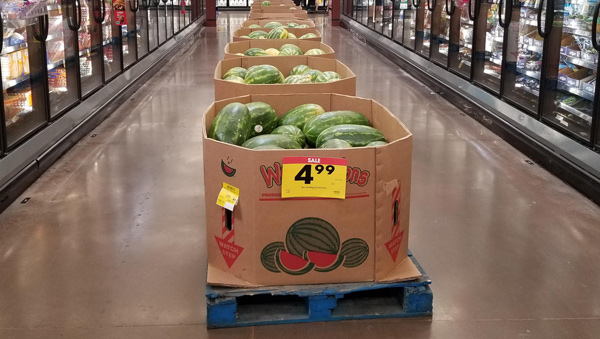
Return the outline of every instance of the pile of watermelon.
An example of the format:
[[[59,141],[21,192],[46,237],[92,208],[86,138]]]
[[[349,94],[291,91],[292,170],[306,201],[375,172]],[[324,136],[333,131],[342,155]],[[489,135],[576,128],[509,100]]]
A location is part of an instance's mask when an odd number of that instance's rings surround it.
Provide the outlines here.
[[[315,38],[318,36],[313,33],[307,33],[303,35],[298,38],[297,36],[292,33],[288,32],[282,25],[277,27],[273,28],[268,32],[261,30],[252,31],[247,35],[240,36],[241,38],[254,39],[304,39]]]
[[[255,150],[269,149],[336,148],[344,148],[378,146],[387,144],[382,132],[372,127],[368,119],[361,113],[349,110],[335,111],[326,112],[320,105],[312,103],[304,104],[291,109],[278,118],[276,111],[269,104],[262,102],[253,102],[248,104],[236,103],[230,103],[221,110],[214,119],[208,131],[209,138]]]
[[[309,26],[305,24],[298,24],[293,22],[286,24],[288,25],[283,25],[282,23],[274,21],[275,22],[270,22],[266,24],[262,28],[261,26],[257,24],[253,24],[248,27],[251,28],[255,29],[266,28],[274,28],[278,27],[291,28],[309,28]]]
[[[235,82],[245,84],[299,84],[322,83],[334,82],[342,78],[336,71],[321,71],[312,69],[306,65],[296,65],[291,71],[287,78],[275,67],[271,65],[256,65],[248,68],[236,67],[230,69],[223,75],[222,79],[226,81]],[[297,46],[291,45],[297,48]]]
[[[263,49],[261,48],[251,48],[246,50],[244,54],[236,53],[237,55],[250,56],[279,56],[302,55],[322,55],[327,53],[321,49],[316,48],[308,50],[304,53],[298,46],[291,44],[285,44],[278,50],[274,48]]]
[[[269,1],[263,1],[262,3],[261,1],[261,6],[271,6],[271,2]]]

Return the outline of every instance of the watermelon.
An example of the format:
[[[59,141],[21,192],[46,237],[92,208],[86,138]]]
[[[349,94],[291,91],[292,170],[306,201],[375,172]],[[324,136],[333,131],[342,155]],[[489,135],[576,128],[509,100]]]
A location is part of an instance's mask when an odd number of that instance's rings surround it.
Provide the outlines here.
[[[310,49],[303,54],[306,55],[322,55],[326,53],[323,50],[319,49]]]
[[[245,78],[245,84],[271,84],[282,83],[284,79],[283,74],[275,67],[271,65],[257,65],[257,67],[250,67]]]
[[[314,117],[324,113],[325,111],[320,105],[316,104],[309,104],[311,103],[298,106],[290,110],[283,115],[280,119],[278,124],[279,126],[290,125],[295,126],[301,129],[304,127],[305,123]]]
[[[282,24],[278,22],[271,22],[267,23],[264,27],[265,28],[274,28],[282,26]]]
[[[274,109],[270,105],[263,102],[254,102],[246,104],[250,114],[250,120],[249,124],[250,128],[250,132],[247,138],[251,138],[258,135],[271,133],[277,126],[277,115]]]
[[[250,39],[250,37],[246,35],[242,35],[244,36],[240,36],[240,38],[245,38]]]
[[[385,138],[380,131],[370,126],[358,125],[343,124],[330,127],[324,130],[318,137],[316,142],[316,146],[319,147],[328,140],[333,139],[339,139],[347,141],[354,147],[360,147],[365,146],[374,141],[385,141]]]
[[[269,6],[271,5],[270,1],[263,1],[262,3],[261,1],[261,6]]]
[[[305,24],[300,24],[302,25],[299,25],[295,28],[309,28],[309,26]]]
[[[258,146],[252,149],[255,150],[280,150],[284,149],[284,148],[274,145],[261,145],[263,146]]]
[[[284,126],[280,126],[275,128],[271,133],[272,135],[276,135],[277,134],[287,136],[291,138],[297,142],[303,149],[305,147],[306,141],[305,137],[302,131],[297,127],[290,125],[286,125]]]
[[[309,77],[304,75],[291,75],[285,79],[283,83],[286,84],[297,84],[308,83],[312,83]]]
[[[246,56],[242,53],[235,53],[235,55],[244,56]]]
[[[324,71],[326,72],[322,72],[330,79],[326,82],[331,82],[336,81],[340,79],[341,79],[341,77],[337,72],[331,71]]]
[[[309,272],[314,268],[315,264],[310,262],[306,260],[301,257],[291,254],[283,250],[278,250],[275,256],[275,261],[278,268],[282,272],[292,275],[301,275],[305,274]]]
[[[307,251],[306,256],[307,260],[313,263],[314,263],[317,268],[323,268],[328,267],[335,263],[337,258],[339,257],[335,254],[323,253],[319,252]]]
[[[330,139],[325,142],[318,147],[321,148],[352,148],[351,144],[344,140],[336,139]]]
[[[305,65],[297,65],[290,71],[290,75],[302,75],[306,73],[312,69],[309,66]]]
[[[312,83],[324,83],[328,81],[329,79],[324,73],[318,70],[314,70],[314,69],[304,73],[304,74],[310,77]]]
[[[236,75],[230,75],[226,77],[223,80],[231,82],[235,82],[238,83],[245,84],[245,80],[242,78]]]
[[[296,35],[292,33],[288,32],[288,39],[297,39]]]
[[[296,45],[292,44],[285,44],[281,46],[279,50],[280,50],[281,55],[302,55],[303,53],[302,49]]]
[[[372,142],[366,145],[368,147],[374,146],[372,147],[374,147],[387,145],[387,142],[381,141],[376,141]]]
[[[257,39],[262,36],[265,37],[266,37],[268,33],[264,31],[260,30],[256,30],[258,31],[254,31],[248,34],[248,37],[252,39]]]
[[[248,27],[251,28],[262,28],[260,25],[256,24],[252,24]]]
[[[275,255],[277,255],[279,250],[285,250],[285,246],[283,242],[273,242],[264,247],[260,256],[262,265],[268,270],[275,273],[279,273],[280,272],[275,262]]]
[[[300,145],[294,140],[287,136],[279,135],[266,134],[264,135],[260,135],[249,139],[241,145],[244,147],[252,149],[259,146],[268,145],[272,145],[280,147],[286,149],[301,149]]]
[[[227,165],[224,161],[225,160],[221,160],[221,168],[224,174],[229,177],[233,177],[235,174],[237,170]]]
[[[207,135],[211,138],[228,143],[242,146],[248,137],[250,130],[250,114],[248,109],[244,104],[238,103],[231,103],[222,108],[211,124]]]
[[[288,32],[285,28],[280,26],[272,29],[271,30],[267,35],[266,38],[269,39],[287,39],[288,37]]]
[[[352,238],[343,242],[340,252],[340,257],[344,257],[344,261],[343,266],[349,268],[356,267],[360,265],[368,258],[369,252],[369,247],[367,243],[363,240],[358,238]]]
[[[279,50],[278,50],[274,48],[269,48],[264,51],[268,54],[266,55],[273,56],[278,56],[280,54]]]
[[[308,33],[303,35],[298,39],[303,39],[316,38],[317,36],[316,34],[312,33]]]
[[[305,258],[307,252],[317,252],[337,255],[340,249],[340,240],[339,235],[335,228],[327,221],[316,217],[307,217],[294,222],[287,231],[286,238],[286,248],[290,254],[303,258]]]
[[[345,110],[343,111],[330,111],[317,116],[309,120],[303,127],[303,133],[306,135],[307,141],[310,145],[316,145],[317,138],[324,130],[330,127],[343,124],[349,124],[370,126],[370,122],[363,114],[353,111]]]
[[[230,75],[235,75],[245,79],[247,71],[245,68],[239,67],[235,67],[230,69],[222,76],[223,79],[229,76]]]
[[[289,28],[295,28],[299,25],[297,23],[291,22],[292,23],[288,23],[287,26]]]
[[[260,48],[251,48],[247,50],[246,50],[244,54],[247,56],[263,56],[267,55],[267,53],[264,49]]]

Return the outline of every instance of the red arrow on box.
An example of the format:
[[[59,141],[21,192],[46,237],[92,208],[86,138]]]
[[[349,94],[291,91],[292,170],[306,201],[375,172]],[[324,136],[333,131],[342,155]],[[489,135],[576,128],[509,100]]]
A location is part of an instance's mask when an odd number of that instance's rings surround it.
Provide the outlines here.
[[[397,258],[397,257],[404,234],[404,230],[400,231],[400,198],[401,200],[400,191],[401,193],[400,185],[399,181],[397,185],[392,192],[392,235],[391,240],[385,243],[385,245],[392,258],[395,263]]]
[[[225,261],[229,268],[231,268],[243,250],[242,247],[235,244],[235,240],[234,217],[232,212],[231,217],[231,229],[229,230],[226,226],[226,221],[227,217],[225,208],[223,208],[222,217],[222,238],[215,236],[219,249]]]

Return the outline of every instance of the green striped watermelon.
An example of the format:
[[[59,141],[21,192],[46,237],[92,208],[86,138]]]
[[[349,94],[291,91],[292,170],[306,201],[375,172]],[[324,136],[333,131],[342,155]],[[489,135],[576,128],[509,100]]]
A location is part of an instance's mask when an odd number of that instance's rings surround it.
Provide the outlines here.
[[[275,111],[269,104],[262,102],[254,102],[246,104],[250,114],[250,133],[248,139],[258,135],[271,133],[277,126],[277,115]]]
[[[245,84],[273,84],[282,83],[285,78],[281,72],[275,67],[271,65],[257,65],[249,68],[245,79]]]
[[[367,147],[371,147],[371,146],[375,147],[378,146],[382,146],[387,145],[387,142],[381,141],[376,141],[372,142],[366,145]]]
[[[285,149],[285,148],[274,145],[261,145],[263,146],[258,146],[252,149],[255,150],[280,150]]]
[[[331,82],[336,81],[340,79],[341,79],[341,77],[337,72],[331,71],[324,71],[326,72],[322,72],[328,77],[329,80],[326,82]]]
[[[229,76],[230,75],[235,75],[245,79],[247,71],[245,68],[239,67],[234,67],[230,69],[222,76],[223,79]]]
[[[268,145],[272,145],[280,147],[286,149],[301,149],[300,145],[293,139],[287,136],[281,135],[266,134],[264,135],[260,135],[249,139],[241,145],[244,147],[252,149],[259,146]]]
[[[302,24],[296,27],[297,28],[309,28],[309,26],[305,24]]]
[[[292,33],[288,32],[288,38],[286,39],[297,39],[296,35]]]
[[[262,28],[260,25],[256,24],[251,24],[249,27],[249,28],[254,29],[258,29]]]
[[[281,26],[279,27],[274,28],[267,34],[266,38],[269,39],[287,39],[288,37],[288,31],[283,27]]]
[[[302,49],[298,46],[293,44],[285,44],[281,46],[279,50],[281,55],[302,55],[303,53]]]
[[[340,257],[345,257],[344,261],[343,266],[348,268],[352,268],[357,267],[363,263],[368,257],[369,253],[369,247],[367,243],[363,240],[358,238],[352,238],[343,242],[340,252]]]
[[[266,55],[273,56],[278,56],[280,54],[279,50],[278,50],[274,48],[269,48],[264,51],[268,54]]]
[[[324,143],[319,146],[319,148],[327,149],[338,148],[352,148],[351,144],[344,140],[336,139],[331,139],[324,142]]]
[[[244,144],[250,132],[250,114],[248,109],[244,104],[238,103],[231,103],[222,108],[212,122],[207,135],[211,138],[231,144],[240,145]]]
[[[283,242],[274,242],[269,244],[263,248],[260,256],[262,265],[268,270],[275,273],[280,273],[279,269],[277,268],[275,256],[277,255],[279,250],[285,250],[285,246]]]
[[[313,69],[303,74],[310,76],[311,82],[316,83],[324,83],[328,81],[329,79],[324,73],[318,70]]]
[[[275,258],[277,267],[282,272],[291,275],[302,275],[310,272],[314,267],[316,265],[303,258],[289,253],[283,250],[278,250]]]
[[[263,1],[262,3],[261,1],[261,6],[269,6],[271,5],[270,1]]]
[[[278,22],[271,22],[267,23],[264,27],[265,28],[276,28],[282,26],[282,24]]]
[[[385,138],[379,130],[369,126],[357,125],[343,124],[341,125],[333,126],[326,129],[319,135],[316,142],[316,146],[319,147],[328,140],[333,139],[339,139],[347,141],[354,147],[360,147],[365,146],[374,141],[385,141]]]
[[[260,48],[251,48],[247,50],[246,50],[244,54],[247,56],[264,56],[268,55],[266,51],[264,49]]]
[[[345,124],[362,125],[369,126],[371,125],[368,119],[363,114],[353,111],[346,110],[342,111],[332,111],[324,113],[313,118],[306,123],[303,128],[303,131],[306,136],[308,143],[313,146],[316,145],[316,142],[319,135],[326,129],[333,126]]]
[[[303,39],[316,38],[317,36],[316,34],[312,33],[308,33],[303,35],[298,39]]]
[[[287,25],[288,28],[297,28],[298,24],[293,22],[289,23]]]
[[[318,49],[319,48],[315,49],[311,49],[305,52],[304,55],[320,55],[327,54],[322,49]]]
[[[340,240],[339,235],[335,228],[327,221],[316,217],[308,217],[296,221],[288,230],[286,237],[286,248],[289,253],[298,257],[305,258],[307,251],[337,255],[340,249]]]
[[[312,83],[309,77],[304,75],[291,75],[286,78],[283,83],[286,84],[301,84]]]
[[[248,37],[252,39],[257,39],[260,37],[265,37],[269,34],[267,32],[260,30],[256,30],[258,31],[252,31],[252,32],[248,34]]]
[[[242,78],[236,75],[230,75],[226,77],[223,80],[231,82],[235,82],[238,83],[245,84],[245,80]]]
[[[271,133],[272,135],[276,135],[277,134],[287,136],[291,138],[297,142],[303,149],[305,147],[306,141],[305,137],[302,131],[298,127],[290,125],[283,125],[285,126],[280,126],[275,128]]]
[[[298,106],[290,110],[283,115],[281,117],[278,124],[280,126],[286,125],[290,125],[295,126],[302,129],[307,121],[318,115],[323,114],[325,111],[320,105],[316,104],[309,104],[311,103]]]
[[[290,75],[302,75],[312,70],[309,66],[305,65],[297,65],[290,71]]]

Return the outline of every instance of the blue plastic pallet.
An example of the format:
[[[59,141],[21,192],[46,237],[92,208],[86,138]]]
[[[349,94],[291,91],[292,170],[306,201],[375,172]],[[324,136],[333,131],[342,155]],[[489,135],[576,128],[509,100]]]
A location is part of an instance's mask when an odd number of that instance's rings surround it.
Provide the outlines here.
[[[421,278],[415,280],[388,284],[367,282],[359,283],[277,286],[254,288],[238,288],[206,286],[207,312],[207,327],[212,328],[249,326],[261,325],[362,319],[431,316],[433,308],[433,295],[429,286],[431,281],[415,258],[409,253],[410,258],[422,274]]]

